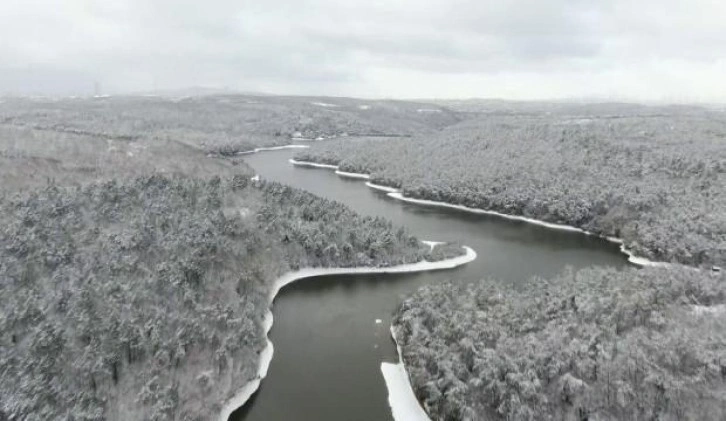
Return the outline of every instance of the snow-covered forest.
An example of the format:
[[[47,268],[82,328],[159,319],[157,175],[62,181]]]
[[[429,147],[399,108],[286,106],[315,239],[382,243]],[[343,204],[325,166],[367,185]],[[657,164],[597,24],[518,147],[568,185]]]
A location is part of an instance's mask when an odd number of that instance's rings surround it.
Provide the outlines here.
[[[723,274],[698,272],[688,267],[666,269],[646,268],[620,271],[596,268],[574,272],[570,270],[551,280],[533,279],[517,291],[501,288],[498,283],[486,281],[469,286],[443,285],[423,288],[404,302],[395,316],[394,329],[417,396],[434,420],[653,420],[724,420],[726,412],[726,278]]]
[[[427,248],[405,231],[380,218],[361,217],[347,207],[280,184],[250,180],[255,175],[238,154],[258,148],[304,142],[312,146],[296,154],[299,160],[338,165],[341,171],[372,174],[372,182],[402,189],[405,195],[572,225],[603,236],[621,237],[628,249],[645,258],[678,263],[667,268],[618,271],[594,268],[531,281],[519,291],[504,290],[492,279],[468,286],[426,286],[404,302],[394,318],[394,330],[416,393],[433,419],[613,419],[724,419],[726,298],[724,274],[710,270],[726,265],[726,115],[700,108],[457,101],[432,104],[338,98],[238,96],[172,98],[11,99],[0,105],[0,420],[208,419],[233,392],[257,375],[258,356],[266,344],[262,323],[274,279],[284,272],[310,266],[383,266],[446,258],[461,251],[456,247]]]
[[[341,171],[370,173],[374,183],[401,188],[406,196],[463,205],[575,226],[602,235],[622,238],[626,246],[636,254],[654,260],[701,266],[726,266],[726,123],[725,113],[689,108],[637,108],[634,114],[608,112],[592,116],[588,107],[571,107],[560,113],[488,113],[443,129],[437,133],[412,138],[365,141],[336,140],[318,144],[297,154],[295,159],[340,165]]]
[[[290,143],[291,130],[306,130],[296,124],[309,118],[315,135],[334,134],[349,122],[333,119],[320,125],[304,113],[319,108],[305,100],[264,99],[259,112],[239,112],[249,98],[205,98],[180,99],[124,98],[120,99],[49,100],[11,99],[0,105],[4,123],[0,126],[0,375],[0,420],[44,420],[209,419],[218,414],[221,404],[257,374],[259,354],[267,342],[262,324],[274,280],[286,271],[307,267],[386,266],[441,258],[462,252],[457,248],[437,247],[436,252],[382,218],[361,217],[345,206],[279,184],[251,180],[254,173],[240,158],[208,158],[209,144],[220,139],[252,139],[243,148]]]
[[[434,105],[440,112],[433,116],[418,112],[424,105],[415,102],[364,100],[345,98],[328,98],[231,95],[169,98],[161,97],[123,97],[63,99],[8,99],[0,103],[0,124],[55,132],[97,136],[111,140],[171,140],[200,147],[211,153],[230,154],[252,150],[257,147],[279,146],[291,143],[291,139],[300,141],[343,136],[409,136],[420,133],[426,133],[453,123],[459,120],[458,114]]]
[[[385,266],[418,261],[428,255],[430,248],[382,219],[358,216],[346,207],[275,183],[251,183],[247,177],[200,179],[156,175],[125,181],[97,183],[79,187],[50,186],[19,195],[7,195],[0,202],[2,233],[0,240],[0,369],[0,413],[3,419],[48,420],[71,414],[75,420],[122,419],[191,419],[216,413],[223,398],[250,380],[256,371],[257,356],[266,343],[261,324],[273,280],[287,270],[310,266]]]
[[[566,272],[553,279],[532,279],[518,290],[503,289],[500,282],[488,280],[466,286],[451,284],[424,287],[403,303],[393,320],[394,332],[417,397],[433,420],[652,419],[677,420],[720,420],[726,418],[726,279],[719,269],[726,265],[726,116],[721,112],[690,107],[588,106],[459,101],[447,105],[470,114],[468,119],[432,134],[403,139],[329,141],[297,153],[296,160],[338,165],[341,171],[371,174],[373,183],[402,189],[405,196],[462,205],[578,227],[603,236],[623,238],[625,246],[637,255],[677,264],[666,267],[620,270],[596,268]]]

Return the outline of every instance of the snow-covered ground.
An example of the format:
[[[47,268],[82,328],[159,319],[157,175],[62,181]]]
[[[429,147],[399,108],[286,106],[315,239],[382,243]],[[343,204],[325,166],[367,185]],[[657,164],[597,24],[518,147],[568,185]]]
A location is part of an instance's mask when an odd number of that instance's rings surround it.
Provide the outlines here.
[[[713,306],[693,305],[692,310],[693,314],[698,315],[710,315],[708,316],[716,315],[720,315],[726,313],[726,305],[722,304]]]
[[[312,162],[289,159],[290,163],[296,166],[319,168],[334,170],[336,174],[342,177],[361,179],[368,180],[372,177],[368,174],[356,173],[340,171],[339,166],[335,165],[325,164],[320,164]]]
[[[430,247],[431,251],[432,250],[438,245],[445,244],[444,242],[430,241],[420,241],[424,244]]]
[[[391,328],[391,334],[393,339],[396,344],[399,362],[395,364],[391,363],[381,363],[381,369],[388,391],[388,399],[392,414],[395,421],[430,421],[430,419],[420,404],[416,397],[410,382],[410,379],[403,362],[401,349],[396,339],[392,325]]]
[[[254,150],[238,152],[237,155],[243,155],[261,152],[262,151],[270,151],[288,149],[309,148],[309,145],[291,144],[292,145],[287,145],[272,147],[263,147],[252,149]]]
[[[371,188],[389,193],[395,193],[399,191],[398,189],[386,186],[375,184],[371,182],[367,182],[366,185]]]
[[[469,247],[464,246],[465,254],[457,257],[436,262],[423,261],[411,264],[407,264],[389,267],[326,268],[306,268],[286,273],[276,280],[270,294],[269,301],[271,306],[276,296],[284,286],[301,279],[325,275],[388,273],[401,273],[438,270],[454,268],[470,262],[477,258],[476,252]],[[268,337],[267,347],[260,355],[258,376],[246,385],[224,404],[219,417],[219,421],[227,421],[232,412],[243,405],[258,388],[261,380],[265,377],[273,354],[273,345]],[[273,321],[273,314],[268,310],[264,323],[266,334],[271,329]],[[426,242],[430,245],[433,242]]]
[[[604,237],[609,241],[620,245],[620,251],[624,254],[628,256],[628,261],[632,263],[640,266],[661,267],[668,267],[674,265],[667,262],[663,262],[653,261],[646,258],[636,256],[629,250],[628,250],[623,241],[624,240],[614,237]]]
[[[262,379],[266,377],[274,352],[274,348],[273,343],[267,338],[267,345],[264,350],[260,353],[258,367],[258,373],[256,377],[240,389],[232,398],[225,402],[222,408],[219,419],[221,421],[228,421],[230,416],[235,410],[244,405],[247,401],[258,389]],[[263,321],[263,328],[267,336],[273,324],[273,317],[269,309]]]
[[[475,208],[472,208],[461,205],[456,205],[443,202],[434,201],[423,199],[417,199],[405,197],[400,191],[396,190],[395,192],[391,192],[388,196],[402,201],[429,206],[444,207],[473,213],[499,216],[508,219],[522,221],[554,229],[577,232],[586,234],[587,232],[581,229],[571,226],[546,222],[520,216],[504,214],[498,212]]]
[[[330,107],[339,107],[339,105],[335,104],[320,102],[311,102],[312,105],[329,108]]]
[[[297,166],[309,167],[327,169],[338,170],[339,167],[335,165],[323,164],[316,163],[312,162],[302,161],[298,161],[293,159],[289,159],[289,162],[294,165]]]
[[[364,179],[366,180],[370,179],[370,175],[366,174],[357,173],[345,172],[338,170],[336,170],[335,173],[340,176],[350,178]]]

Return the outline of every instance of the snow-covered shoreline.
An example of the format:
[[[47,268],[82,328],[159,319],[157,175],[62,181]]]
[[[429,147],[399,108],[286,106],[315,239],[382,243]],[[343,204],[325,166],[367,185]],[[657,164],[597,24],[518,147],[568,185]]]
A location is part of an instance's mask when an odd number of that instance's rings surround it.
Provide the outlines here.
[[[381,370],[389,393],[388,398],[394,420],[397,421],[430,421],[429,416],[421,406],[416,397],[410,381],[410,378],[404,364],[401,347],[398,343],[393,326],[391,326],[390,330],[392,338],[396,346],[399,362],[395,364],[393,363],[381,363]]]
[[[511,220],[521,221],[553,229],[579,233],[604,239],[610,242],[620,245],[620,251],[627,256],[629,262],[641,266],[664,267],[671,265],[670,263],[653,261],[645,258],[634,255],[631,251],[626,248],[622,239],[614,237],[606,237],[572,226],[547,222],[527,217],[500,213],[500,212],[468,207],[463,205],[457,205],[444,202],[433,201],[425,199],[417,199],[404,196],[400,191],[396,190],[397,191],[388,193],[389,197],[406,202],[411,203],[428,206],[443,207],[479,214],[483,214],[496,216]]]
[[[292,165],[306,167],[318,168],[334,170],[335,174],[336,174],[342,177],[368,180],[372,177],[369,174],[357,173],[340,171],[339,166],[335,165],[327,164],[320,164],[312,162],[306,161],[300,161],[292,159],[289,159],[289,161]]]
[[[371,175],[358,173],[345,172],[338,170],[336,170],[335,173],[340,176],[350,178],[369,180]]]
[[[301,279],[325,275],[372,274],[402,273],[451,269],[473,261],[477,256],[475,251],[469,247],[464,246],[465,254],[448,259],[436,262],[421,261],[416,263],[385,267],[326,268],[306,268],[285,273],[276,280],[271,290],[269,298],[270,309],[278,292],[285,286]],[[232,412],[243,406],[259,387],[261,380],[266,376],[274,351],[274,346],[267,336],[267,345],[260,355],[257,377],[246,384],[231,398],[224,402],[219,418],[220,421],[227,421]],[[263,324],[266,336],[268,335],[274,320],[271,310],[267,311]],[[433,248],[438,242],[423,242]]]
[[[327,169],[338,170],[339,166],[335,165],[315,163],[314,162],[302,161],[298,161],[293,159],[289,159],[289,161],[292,165],[299,166],[317,168]]]
[[[253,150],[237,152],[236,155],[244,155],[256,153],[263,151],[271,151],[287,149],[297,149],[308,148],[311,146],[307,145],[295,144],[288,145],[279,146],[271,147],[261,147],[253,149]]]
[[[573,226],[548,222],[536,219],[477,208],[473,208],[462,205],[458,205],[445,202],[435,201],[424,199],[417,199],[404,196],[400,189],[375,184],[369,181],[365,183],[370,188],[386,192],[389,197],[406,202],[421,205],[428,206],[449,208],[476,214],[483,214],[501,217],[506,219],[520,221],[542,226],[547,228],[579,233],[604,239],[610,242],[620,245],[620,251],[628,257],[628,261],[639,266],[663,267],[667,267],[673,264],[666,262],[653,261],[646,258],[637,256],[626,247],[623,240],[619,238],[602,236]],[[299,161],[291,159],[290,163],[297,166],[305,166],[319,168],[332,169],[338,172],[338,166],[332,165],[325,165],[307,161]],[[371,175],[367,175],[369,180]]]
[[[386,186],[375,184],[371,182],[367,182],[366,185],[367,186],[373,189],[382,191],[388,193],[396,193],[400,191],[398,189]]]

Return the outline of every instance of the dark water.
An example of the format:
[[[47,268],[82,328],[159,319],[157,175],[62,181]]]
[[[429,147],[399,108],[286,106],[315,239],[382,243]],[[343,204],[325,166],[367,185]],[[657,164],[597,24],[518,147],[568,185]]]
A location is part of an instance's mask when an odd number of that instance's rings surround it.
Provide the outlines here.
[[[416,274],[353,276],[330,276],[305,279],[284,288],[273,303],[274,325],[270,334],[276,350],[267,377],[254,397],[230,418],[235,421],[343,420],[354,421],[391,420],[386,388],[380,369],[381,362],[397,362],[396,352],[389,333],[391,314],[404,297],[423,285],[447,281],[464,282],[493,277],[512,287],[535,275],[546,277],[556,274],[568,265],[576,268],[594,265],[623,266],[628,263],[616,246],[599,239],[580,234],[554,230],[526,223],[438,208],[429,208],[397,201],[367,187],[361,181],[342,178],[327,170],[295,167],[287,162],[294,152],[285,150],[251,155],[245,159],[262,177],[304,189],[321,196],[342,202],[362,214],[383,216],[407,228],[422,240],[458,241],[473,248],[478,254],[477,260],[465,266],[451,270]]]

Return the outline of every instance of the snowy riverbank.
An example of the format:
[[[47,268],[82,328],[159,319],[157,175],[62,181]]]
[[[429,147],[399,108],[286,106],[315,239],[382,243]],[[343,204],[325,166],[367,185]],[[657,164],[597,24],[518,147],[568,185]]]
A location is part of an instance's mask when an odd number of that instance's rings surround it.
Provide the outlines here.
[[[430,421],[429,416],[421,406],[414,393],[409,376],[404,363],[401,348],[396,338],[393,326],[391,326],[390,330],[392,338],[396,345],[399,362],[395,364],[393,363],[381,363],[381,369],[389,394],[389,404],[395,421]]]
[[[452,258],[436,262],[421,261],[416,263],[387,267],[327,268],[305,268],[297,271],[287,272],[276,280],[270,292],[269,303],[271,308],[276,296],[283,287],[298,280],[317,276],[328,275],[401,273],[440,270],[454,268],[470,262],[477,258],[476,252],[471,248],[464,246],[465,254]],[[261,380],[266,376],[274,351],[274,347],[268,336],[267,346],[260,355],[257,377],[249,382],[232,397],[224,403],[219,417],[219,421],[227,421],[232,412],[244,405],[259,387]],[[269,309],[263,324],[267,336],[273,324],[273,315]],[[423,242],[431,247],[435,246],[436,242]],[[409,375],[405,374],[407,379]]]
[[[628,261],[639,266],[647,266],[668,267],[671,263],[652,261],[646,258],[637,256],[626,247],[622,239],[614,237],[604,237],[577,227],[567,225],[548,222],[522,216],[501,213],[499,212],[436,201],[412,198],[404,196],[400,189],[390,187],[376,184],[369,181],[365,184],[372,189],[383,191],[391,198],[409,203],[427,206],[448,208],[471,213],[496,216],[511,220],[521,221],[553,229],[581,233],[586,235],[595,236],[620,245],[620,251],[628,257]],[[340,173],[337,165],[317,164],[313,162],[301,161],[290,159],[290,163],[297,166],[301,166],[336,170],[336,174]],[[360,178],[370,179],[370,175],[366,174],[355,174]]]
[[[271,151],[287,149],[299,149],[308,148],[311,146],[307,145],[295,144],[288,145],[279,146],[271,147],[262,147],[256,148],[252,150],[239,152],[235,155],[244,155],[256,153],[264,151]]]

